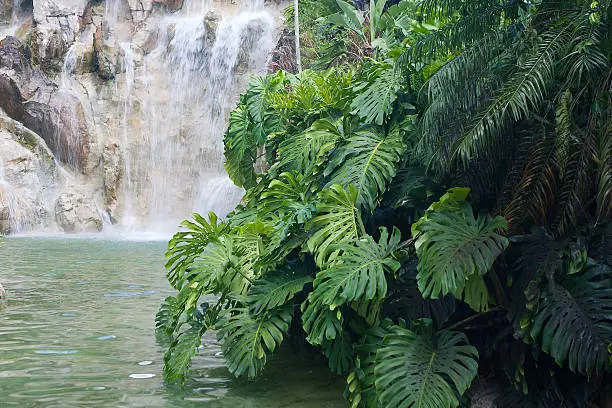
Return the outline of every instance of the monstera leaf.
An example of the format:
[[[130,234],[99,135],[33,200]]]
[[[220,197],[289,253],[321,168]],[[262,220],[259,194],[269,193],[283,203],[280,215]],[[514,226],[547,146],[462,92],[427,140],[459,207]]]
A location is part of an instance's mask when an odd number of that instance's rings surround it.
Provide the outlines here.
[[[336,143],[342,136],[335,125],[331,122],[327,120],[322,119],[315,121],[308,130],[297,134],[286,137],[280,144],[278,148],[278,161],[280,168],[286,171],[296,171],[308,177],[314,174],[318,166],[322,166],[326,161],[327,154],[335,147]]]
[[[206,327],[195,324],[193,326],[178,335],[171,345],[164,357],[164,372],[167,380],[174,381],[183,379],[187,372],[191,361],[197,352],[197,348],[201,345],[201,339]]]
[[[404,152],[405,146],[400,132],[390,132],[385,135],[379,131],[373,130],[362,130],[348,136],[345,143],[335,149],[329,160],[325,175],[331,174],[331,179],[328,185],[339,184],[346,186],[351,184],[355,186],[358,192],[357,205],[368,213],[372,213],[378,204],[379,198],[395,175],[397,164]]]
[[[307,224],[308,228],[315,231],[307,242],[308,250],[315,255],[315,261],[318,266],[324,265],[332,254],[340,252],[343,245],[351,243],[365,234],[365,230],[360,213],[355,204],[359,192],[351,185],[346,191],[342,185],[336,184],[322,190],[319,196],[321,201],[316,205],[318,214]]]
[[[280,273],[276,273],[264,279],[255,281],[248,294],[248,302],[252,313],[257,314],[283,305],[293,298],[295,294],[303,290],[305,285],[313,281],[313,276],[309,275],[299,275],[290,270],[285,270]]]
[[[352,113],[357,115],[366,123],[374,123],[378,125],[382,125],[393,110],[393,105],[397,99],[398,95],[403,79],[394,68],[393,64],[381,62],[373,62],[365,66],[364,81],[354,89],[359,94],[353,101],[351,107],[353,111]]]
[[[507,222],[501,217],[480,216],[475,218],[471,206],[464,200],[469,189],[455,189],[448,193],[438,202],[433,204],[423,217],[412,226],[412,234],[417,237],[415,246],[419,262],[417,267],[418,273],[417,278],[419,289],[425,298],[437,298],[441,295],[453,294],[457,299],[462,299],[477,311],[487,310],[488,304],[488,292],[482,277],[487,274],[496,258],[504,251],[508,244],[508,239],[498,233],[507,228]]]
[[[225,155],[225,168],[229,176],[236,185],[240,187],[251,188],[255,183],[256,175],[253,165],[256,148],[255,141],[251,129],[251,121],[246,103],[242,101],[230,114],[229,125],[224,137]]]
[[[608,266],[590,261],[581,273],[566,276],[560,284],[552,283],[541,299],[539,309],[534,319],[531,331],[531,338],[540,341],[542,349],[553,357],[560,366],[567,364],[572,371],[589,375],[601,372],[609,357],[607,346],[612,343],[612,273]]]
[[[381,237],[378,243],[368,236],[356,242],[355,246],[347,246],[345,250],[331,266],[317,274],[314,284],[313,297],[319,297],[328,309],[333,310],[344,304],[350,304],[362,316],[373,323],[378,316],[379,302],[386,297],[387,291],[386,275],[395,273],[399,269],[400,263],[392,257],[401,239],[400,231],[395,228],[390,236],[385,228],[381,228]],[[311,315],[312,303],[306,310],[305,314]]]
[[[460,332],[444,331],[437,336],[428,334],[417,334],[409,330],[396,326],[384,338],[376,357],[375,382],[381,408],[454,408],[460,405],[456,395],[461,395],[467,390],[477,373],[478,366],[477,362],[478,354],[475,348],[469,345],[466,336]]]
[[[217,242],[220,237],[228,233],[229,229],[226,223],[219,221],[215,213],[209,212],[209,220],[196,213],[193,214],[193,221],[186,220],[180,224],[188,230],[176,233],[168,243],[168,248],[165,255],[167,260],[165,267],[168,271],[167,277],[172,286],[177,289],[181,288],[184,281],[184,277],[188,269],[194,261],[204,250],[209,243],[213,242]]]
[[[284,307],[268,311],[255,317],[250,314],[247,307],[230,310],[231,315],[221,320],[218,325],[217,339],[222,342],[222,350],[228,365],[228,370],[238,378],[246,374],[249,378],[253,378],[262,372],[267,361],[267,354],[273,352],[281,343],[285,334],[288,330],[292,318],[291,307]]]

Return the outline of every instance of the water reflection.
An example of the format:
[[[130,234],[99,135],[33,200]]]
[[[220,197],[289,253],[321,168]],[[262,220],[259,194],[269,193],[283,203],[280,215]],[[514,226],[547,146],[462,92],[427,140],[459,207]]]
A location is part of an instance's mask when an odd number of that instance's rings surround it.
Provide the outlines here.
[[[2,407],[36,408],[43,407],[230,407],[234,408],[315,407],[342,407],[343,380],[332,376],[320,362],[296,357],[288,350],[283,351],[283,356],[271,362],[271,367],[261,379],[251,382],[234,380],[225,367],[220,348],[212,333],[205,336],[203,348],[193,367],[193,376],[187,380],[184,388],[164,385],[162,373],[163,345],[157,341],[153,330],[155,313],[162,299],[172,292],[165,280],[163,266],[164,243],[52,238],[8,238],[0,248],[0,278],[8,292],[8,300],[0,306],[0,399]]]

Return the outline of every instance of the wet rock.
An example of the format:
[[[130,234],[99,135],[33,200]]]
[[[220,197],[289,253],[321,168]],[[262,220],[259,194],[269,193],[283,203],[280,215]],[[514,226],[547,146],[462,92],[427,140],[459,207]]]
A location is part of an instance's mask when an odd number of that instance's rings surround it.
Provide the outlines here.
[[[153,0],[128,0],[128,3],[130,11],[134,24],[139,24],[146,20],[150,14],[153,8]]]
[[[207,45],[207,49],[211,49],[213,47],[216,40],[216,34],[220,19],[220,16],[214,10],[210,10],[205,14],[203,22],[205,27],[205,40]]]
[[[8,37],[0,43],[0,92],[3,96],[0,100],[0,107],[12,118],[21,122],[27,127],[42,137],[61,161],[80,171],[84,171],[86,167],[90,149],[90,134],[83,106],[78,98],[71,94],[61,91],[55,83],[39,68],[32,64],[32,56],[28,48],[24,46],[16,39],[12,37]]]
[[[156,48],[159,35],[157,28],[145,23],[141,25],[135,33],[132,39],[132,44],[140,49],[144,55],[148,54]]]
[[[74,74],[81,75],[87,73],[94,72],[95,68],[94,59],[95,59],[94,54],[93,44],[87,44],[80,42],[74,42],[72,46],[75,55],[75,59]]]
[[[8,204],[7,206],[4,202],[0,203],[0,235],[5,235],[9,233],[10,233],[10,226],[9,211]]]
[[[107,211],[112,214],[115,211],[117,203],[119,186],[122,176],[123,170],[123,163],[120,148],[117,143],[113,142],[106,145],[103,152],[103,177],[105,202]]]
[[[168,12],[175,12],[183,8],[184,0],[153,0],[153,4],[156,5],[160,5],[164,7]]]
[[[98,70],[98,75],[104,80],[109,80],[114,79],[117,71],[117,50],[106,38],[107,36],[104,31],[104,25],[100,24],[96,29],[94,36],[93,45],[95,60]]]
[[[94,202],[84,194],[76,191],[69,191],[59,195],[55,204],[55,216],[57,224],[67,233],[98,232],[102,230],[102,221]]]
[[[57,179],[57,166],[52,154],[40,137],[19,123],[4,116],[0,116],[0,233],[27,231],[36,227],[49,225],[51,221],[50,215],[53,208],[53,200]]]

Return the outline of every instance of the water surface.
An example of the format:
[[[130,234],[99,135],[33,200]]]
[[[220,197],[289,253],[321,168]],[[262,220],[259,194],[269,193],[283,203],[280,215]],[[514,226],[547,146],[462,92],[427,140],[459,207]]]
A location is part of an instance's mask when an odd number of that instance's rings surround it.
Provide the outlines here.
[[[235,380],[227,370],[213,333],[206,334],[200,356],[195,359],[192,374],[183,388],[165,385],[161,371],[164,346],[155,338],[154,317],[162,298],[173,293],[165,279],[163,264],[164,243],[123,241],[89,238],[6,238],[0,245],[0,280],[7,290],[8,300],[0,305],[0,407],[159,407],[306,408],[343,407],[343,379],[332,376],[322,362],[297,356],[288,349],[282,351],[282,357],[274,360],[261,379],[251,382]]]

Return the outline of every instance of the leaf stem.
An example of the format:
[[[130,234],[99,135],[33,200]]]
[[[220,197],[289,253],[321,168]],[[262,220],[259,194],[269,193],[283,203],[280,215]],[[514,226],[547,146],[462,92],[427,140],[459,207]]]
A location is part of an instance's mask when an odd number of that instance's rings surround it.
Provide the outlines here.
[[[490,313],[499,311],[506,310],[505,307],[501,306],[497,306],[497,307],[491,309],[485,312],[478,313],[468,317],[468,318],[464,319],[438,331],[437,333],[448,330],[453,330],[473,321],[481,317]]]

